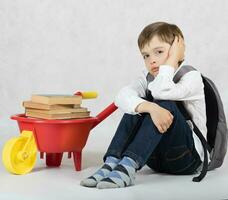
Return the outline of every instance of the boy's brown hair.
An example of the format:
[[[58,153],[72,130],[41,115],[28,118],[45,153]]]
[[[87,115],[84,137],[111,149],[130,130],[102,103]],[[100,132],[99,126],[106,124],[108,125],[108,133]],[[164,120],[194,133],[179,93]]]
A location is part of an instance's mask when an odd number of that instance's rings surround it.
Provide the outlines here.
[[[176,25],[167,23],[165,22],[157,22],[155,23],[150,24],[143,29],[138,38],[138,46],[140,50],[147,44],[149,43],[151,39],[155,36],[158,36],[161,41],[168,43],[171,45],[173,43],[175,36],[181,36],[183,39],[184,37],[180,29]]]

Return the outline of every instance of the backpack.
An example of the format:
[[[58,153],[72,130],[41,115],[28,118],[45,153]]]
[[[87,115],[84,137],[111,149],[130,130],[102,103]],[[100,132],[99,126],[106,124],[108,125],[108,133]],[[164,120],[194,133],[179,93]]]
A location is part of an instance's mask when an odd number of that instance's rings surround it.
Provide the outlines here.
[[[181,101],[176,102],[178,107],[180,111],[186,119],[191,121],[193,125],[193,130],[199,138],[203,146],[204,152],[204,161],[202,170],[199,176],[193,178],[193,182],[198,182],[202,180],[206,175],[207,171],[212,170],[221,166],[224,160],[225,155],[227,151],[227,140],[228,132],[225,115],[224,111],[223,104],[218,91],[214,83],[210,79],[206,77],[201,74],[204,86],[205,99],[206,109],[206,116],[207,120],[206,124],[207,128],[207,138],[205,138],[193,121]],[[183,65],[180,69],[175,75],[173,79],[174,83],[176,83],[187,73],[196,69],[188,65]],[[148,72],[147,79],[147,85],[155,78]],[[208,163],[207,150],[210,154],[210,163]],[[148,93],[148,88],[147,91]]]

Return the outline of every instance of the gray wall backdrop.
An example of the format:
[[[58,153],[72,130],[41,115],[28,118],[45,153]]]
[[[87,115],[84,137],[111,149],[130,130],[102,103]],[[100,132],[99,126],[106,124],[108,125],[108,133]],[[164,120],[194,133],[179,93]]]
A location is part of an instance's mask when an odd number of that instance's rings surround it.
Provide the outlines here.
[[[144,66],[141,56],[137,47],[137,38],[144,26],[156,21],[165,21],[177,24],[184,33],[186,42],[186,62],[196,67],[204,74],[211,78],[216,83],[223,99],[226,114],[228,114],[228,82],[227,78],[228,72],[228,0],[217,1],[209,0],[192,1],[188,0],[157,1],[153,0],[53,0],[0,0],[0,133],[1,144],[12,135],[18,135],[17,124],[9,119],[10,115],[23,112],[22,101],[28,100],[33,93],[50,93],[71,94],[78,90],[84,91],[95,90],[99,92],[99,99],[83,101],[83,105],[89,107],[94,116],[112,101],[119,89],[133,80]],[[93,148],[106,147],[117,125],[122,113],[118,111],[97,127],[91,137],[88,147]],[[104,140],[98,140],[101,136]]]

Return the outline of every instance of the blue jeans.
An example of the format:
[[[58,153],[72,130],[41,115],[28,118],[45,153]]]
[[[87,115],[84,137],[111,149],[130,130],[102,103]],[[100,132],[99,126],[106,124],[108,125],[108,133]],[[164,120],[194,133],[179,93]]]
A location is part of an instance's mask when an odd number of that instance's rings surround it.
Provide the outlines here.
[[[103,159],[105,160],[107,156],[113,156],[121,159],[123,156],[127,156],[135,160],[139,167],[138,170],[142,168],[146,164],[155,171],[173,174],[193,174],[202,162],[195,148],[191,130],[185,119],[174,102],[165,100],[155,100],[154,103],[156,103],[160,106],[170,111],[174,117],[172,124],[166,132],[162,134],[160,133],[154,124],[149,113],[143,113],[140,115],[136,115],[124,114],[122,119]]]

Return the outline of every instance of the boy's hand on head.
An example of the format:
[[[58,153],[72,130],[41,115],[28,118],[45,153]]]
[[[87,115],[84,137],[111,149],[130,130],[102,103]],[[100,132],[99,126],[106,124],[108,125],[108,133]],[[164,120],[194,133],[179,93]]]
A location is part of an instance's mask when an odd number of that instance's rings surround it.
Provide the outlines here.
[[[175,36],[174,42],[172,44],[169,50],[168,57],[165,63],[167,65],[169,65],[175,68],[176,70],[178,67],[178,62],[182,61],[184,60],[184,56],[185,48],[184,39],[180,36]]]

